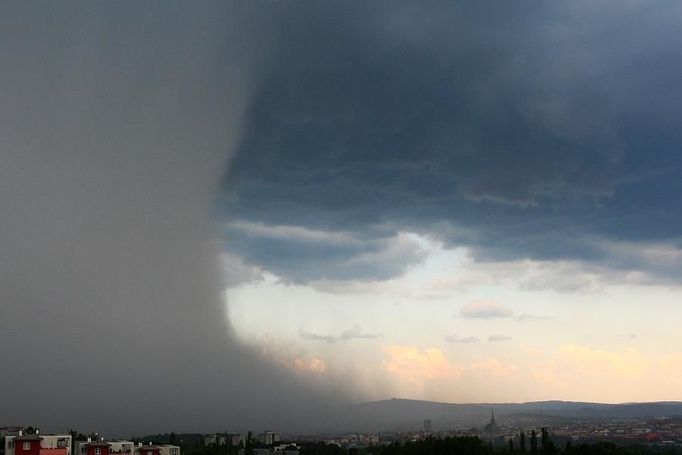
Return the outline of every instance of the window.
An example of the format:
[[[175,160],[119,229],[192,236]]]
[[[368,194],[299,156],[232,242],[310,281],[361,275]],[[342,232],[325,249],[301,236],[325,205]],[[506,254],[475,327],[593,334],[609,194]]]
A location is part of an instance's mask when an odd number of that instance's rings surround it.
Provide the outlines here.
[[[96,455],[100,455],[101,453],[101,448],[95,448],[95,453]]]
[[[25,441],[24,443],[23,441],[22,449],[25,450],[29,450],[31,449],[31,445],[30,441]]]

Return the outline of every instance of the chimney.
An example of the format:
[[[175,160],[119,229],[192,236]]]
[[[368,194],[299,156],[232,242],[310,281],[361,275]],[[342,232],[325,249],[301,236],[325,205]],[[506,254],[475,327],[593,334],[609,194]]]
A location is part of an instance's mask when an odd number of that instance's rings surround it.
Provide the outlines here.
[[[19,430],[18,435],[19,437],[23,436],[23,430]]]
[[[39,429],[36,429],[35,432],[36,435],[39,435],[40,431]]]

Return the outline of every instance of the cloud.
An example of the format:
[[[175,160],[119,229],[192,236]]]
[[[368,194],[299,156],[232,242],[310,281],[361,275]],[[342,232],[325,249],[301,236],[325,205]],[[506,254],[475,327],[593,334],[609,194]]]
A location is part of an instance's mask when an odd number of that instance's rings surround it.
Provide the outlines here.
[[[612,400],[611,396],[627,397],[631,390],[642,386],[641,382],[653,374],[652,367],[656,366],[653,360],[634,349],[628,349],[620,351],[612,351],[597,349],[585,345],[563,344],[558,347],[543,364],[532,369],[531,374],[535,381],[543,385],[565,389],[581,390],[585,380],[590,379],[591,392],[586,395],[584,389],[582,392],[586,399],[596,399],[601,392],[603,401]]]
[[[225,230],[228,251],[244,259],[244,261],[276,275],[287,281],[298,283],[319,282],[329,287],[339,284],[337,282],[385,280],[403,273],[409,268],[423,262],[428,255],[428,251],[417,236],[405,233],[390,233],[385,236],[368,236],[341,231],[313,229],[292,225],[269,225],[249,222],[241,220],[226,224]]]
[[[445,337],[445,341],[451,343],[475,343],[480,341],[480,339],[472,336],[462,337],[461,337],[454,335],[446,335]]]
[[[557,359],[570,365],[576,370],[576,373],[584,375],[585,377],[601,375],[604,372],[614,373],[622,377],[633,376],[641,376],[645,374],[649,365],[649,361],[640,353],[632,348],[621,352],[617,352],[594,349],[589,346],[566,344],[559,347],[557,354]]]
[[[662,353],[658,352],[644,352],[633,348],[617,349],[604,349],[585,345],[563,344],[550,351],[542,351],[532,350],[533,364],[530,370],[531,377],[536,383],[536,387],[541,387],[550,395],[561,393],[564,399],[609,402],[631,402],[635,390],[639,401],[658,401],[667,400],[677,396],[677,391],[682,383],[680,379],[682,371],[682,353],[675,351]]]
[[[432,348],[420,349],[416,347],[397,345],[383,347],[384,352],[389,358],[381,363],[382,369],[395,376],[401,381],[410,382],[421,382],[425,380],[444,379],[457,379],[461,377],[462,371],[461,367],[451,364],[447,359],[442,351],[436,348]]]
[[[229,223],[228,228],[245,233],[248,237],[257,237],[286,240],[292,242],[333,244],[353,246],[358,245],[359,241],[355,239],[350,235],[346,233],[308,229],[304,227],[297,226],[277,225],[273,226],[260,223],[255,223],[244,221],[237,221]]]
[[[600,8],[553,3],[536,9],[515,4],[493,14],[483,14],[489,4],[440,3],[416,6],[398,1],[380,5],[291,6],[279,21],[282,33],[251,109],[243,140],[225,181],[217,210],[257,225],[296,226],[302,230],[269,232],[268,242],[243,234],[225,233],[238,254],[247,261],[301,284],[325,278],[397,277],[418,258],[413,254],[382,272],[368,267],[359,274],[335,266],[337,259],[357,254],[335,250],[324,253],[332,264],[323,272],[324,261],[299,244],[319,232],[343,232],[370,245],[404,231],[432,235],[449,247],[467,246],[477,262],[543,261],[578,262],[587,273],[563,273],[557,281],[540,271],[523,283],[529,289],[551,289],[569,292],[594,289],[599,274],[624,271],[631,279],[679,283],[682,261],[662,250],[676,251],[682,218],[673,195],[682,192],[682,158],[671,151],[679,149],[682,106],[667,87],[682,71],[682,65],[667,63],[679,45],[675,32],[682,13],[665,2],[650,7],[638,2],[624,9],[609,0]],[[611,241],[637,251],[639,246],[660,245],[663,262],[607,246]],[[633,43],[623,47],[624,35]],[[300,14],[307,7],[315,13]]]
[[[366,339],[374,339],[380,337],[380,335],[372,333],[364,333],[360,325],[355,324],[352,328],[343,332],[339,337],[340,340]]]
[[[323,341],[329,343],[333,343],[337,341],[347,341],[361,339],[374,339],[382,337],[382,334],[368,333],[364,332],[362,328],[359,324],[355,324],[349,329],[342,332],[338,337],[333,335],[322,335],[317,333],[307,332],[299,330],[298,334],[301,339],[313,341]]]
[[[327,335],[321,335],[316,333],[310,332],[306,332],[300,329],[298,333],[299,337],[304,340],[315,341],[321,341],[329,343],[337,342],[337,338],[335,336]]]
[[[226,316],[221,293],[227,286],[259,280],[263,268],[243,256],[223,255],[210,212],[233,152],[244,131],[244,116],[258,87],[260,65],[270,46],[276,15],[251,4],[236,5],[209,1],[194,5],[171,1],[155,5],[127,2],[85,4],[67,1],[55,6],[21,3],[0,3],[0,27],[5,33],[0,45],[0,60],[13,62],[0,75],[3,90],[0,120],[0,214],[4,222],[0,234],[0,275],[0,358],[13,366],[0,377],[0,390],[13,390],[3,396],[0,421],[39,422],[46,428],[61,429],[69,426],[116,435],[180,428],[190,431],[216,431],[216,421],[234,428],[306,426],[290,419],[291,412],[301,416],[301,423],[330,403],[347,400],[349,388],[333,390],[334,377],[313,383],[238,341]],[[108,411],[87,417],[71,404],[74,396],[90,396],[93,405]],[[88,368],[76,368],[76,364],[87,361]]]
[[[491,301],[477,301],[464,305],[460,310],[461,316],[469,318],[505,318],[512,317],[514,314],[513,310],[499,303]]]
[[[512,340],[512,337],[510,336],[497,334],[493,334],[488,337],[488,341],[494,342],[503,341],[508,341]]]

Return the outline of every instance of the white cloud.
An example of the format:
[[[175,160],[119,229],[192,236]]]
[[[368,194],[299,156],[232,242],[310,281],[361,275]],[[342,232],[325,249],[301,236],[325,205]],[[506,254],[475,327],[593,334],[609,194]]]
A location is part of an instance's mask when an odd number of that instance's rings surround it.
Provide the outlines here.
[[[344,232],[316,230],[299,226],[285,225],[268,225],[261,223],[255,223],[241,220],[229,223],[229,227],[240,231],[250,236],[257,237],[262,237],[302,242],[323,243],[345,246],[360,244],[360,241],[354,238],[349,234]]]

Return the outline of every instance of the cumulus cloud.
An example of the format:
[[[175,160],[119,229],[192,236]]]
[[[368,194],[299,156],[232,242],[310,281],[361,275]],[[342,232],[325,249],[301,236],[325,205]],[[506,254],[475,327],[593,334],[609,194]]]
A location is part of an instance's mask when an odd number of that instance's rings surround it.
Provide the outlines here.
[[[513,316],[514,314],[513,310],[499,303],[492,301],[477,301],[464,305],[460,310],[461,316],[469,318],[508,318]]]
[[[573,396],[580,396],[590,400],[613,401],[626,400],[633,390],[648,391],[643,394],[652,398],[665,396],[667,389],[660,382],[658,388],[652,386],[651,378],[661,378],[663,373],[659,369],[670,357],[649,356],[635,349],[611,350],[600,349],[585,345],[563,344],[548,355],[544,355],[544,361],[531,369],[531,375],[535,381],[550,390],[569,390]],[[585,379],[594,379],[586,383]]]
[[[420,349],[416,347],[399,345],[391,345],[383,348],[384,353],[389,357],[381,363],[382,368],[387,372],[395,376],[402,381],[419,383],[425,380],[444,379],[457,379],[461,377],[462,373],[461,367],[450,363],[442,351],[436,348],[432,348]]]

